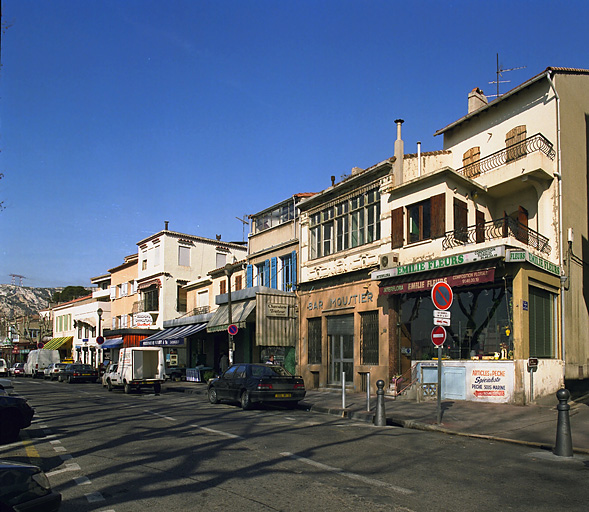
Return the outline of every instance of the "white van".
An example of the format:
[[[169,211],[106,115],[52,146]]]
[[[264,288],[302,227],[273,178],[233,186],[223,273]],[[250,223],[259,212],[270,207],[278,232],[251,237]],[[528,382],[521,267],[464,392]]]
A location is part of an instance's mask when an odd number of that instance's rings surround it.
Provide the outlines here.
[[[110,392],[115,387],[123,387],[126,394],[129,393],[134,389],[138,389],[142,387],[153,387],[156,394],[161,391],[161,385],[165,379],[165,365],[163,349],[160,347],[130,347],[120,349],[118,364],[105,376],[106,386]]]
[[[52,363],[60,363],[60,356],[58,350],[50,350],[40,349],[38,350],[32,350],[28,355],[27,360],[24,366],[24,373],[25,377],[31,376],[34,378],[44,378],[44,370]]]
[[[9,371],[8,365],[4,359],[0,358],[0,377],[8,377]]]

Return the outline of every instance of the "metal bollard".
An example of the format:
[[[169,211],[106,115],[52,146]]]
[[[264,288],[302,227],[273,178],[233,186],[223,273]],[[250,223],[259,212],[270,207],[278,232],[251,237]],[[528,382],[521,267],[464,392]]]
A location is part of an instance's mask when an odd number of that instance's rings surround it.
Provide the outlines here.
[[[377,389],[377,393],[376,410],[374,420],[374,426],[386,426],[386,419],[384,397],[384,386],[385,384],[383,380],[378,380],[376,383]]]
[[[570,392],[566,389],[559,389],[556,394],[559,404],[557,405],[558,415],[556,442],[554,454],[558,456],[569,457],[573,457],[573,450],[570,423],[569,414],[570,406],[567,402],[570,397]]]

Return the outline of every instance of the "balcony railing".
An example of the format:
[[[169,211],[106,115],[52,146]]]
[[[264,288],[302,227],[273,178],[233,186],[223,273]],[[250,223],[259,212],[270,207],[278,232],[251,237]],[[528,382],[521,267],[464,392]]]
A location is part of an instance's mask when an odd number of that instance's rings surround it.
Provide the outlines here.
[[[133,314],[138,313],[159,311],[159,305],[158,301],[150,300],[143,300],[141,301],[135,301],[133,304]]]
[[[470,244],[476,244],[485,242],[491,240],[513,237],[519,241],[545,254],[550,254],[551,250],[549,243],[549,239],[540,234],[510,217],[503,217],[503,218],[482,223],[467,227],[446,232],[442,244],[442,249],[445,250]]]
[[[539,151],[552,160],[555,158],[555,151],[551,142],[541,134],[537,134],[517,143],[470,164],[458,169],[457,172],[469,178],[473,178],[509,163],[525,156],[528,154]]]

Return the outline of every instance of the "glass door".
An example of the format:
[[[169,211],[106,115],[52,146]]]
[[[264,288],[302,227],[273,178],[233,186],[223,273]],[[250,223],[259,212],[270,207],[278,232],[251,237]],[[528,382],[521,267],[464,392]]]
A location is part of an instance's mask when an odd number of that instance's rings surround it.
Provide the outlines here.
[[[342,372],[345,372],[345,380],[347,384],[353,382],[354,360],[354,319],[353,315],[344,315],[346,316],[332,317],[328,318],[329,363],[329,385],[342,385]]]

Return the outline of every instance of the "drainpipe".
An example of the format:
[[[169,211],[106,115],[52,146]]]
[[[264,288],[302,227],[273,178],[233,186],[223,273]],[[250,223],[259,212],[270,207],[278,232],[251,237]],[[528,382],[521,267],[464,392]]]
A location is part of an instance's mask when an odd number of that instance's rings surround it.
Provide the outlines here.
[[[563,374],[563,383],[566,372],[565,347],[565,315],[564,284],[562,278],[563,267],[564,263],[563,246],[563,229],[562,224],[563,220],[562,209],[562,184],[561,139],[560,116],[560,99],[551,75],[553,71],[548,71],[547,76],[548,81],[554,92],[556,98],[557,128],[557,172],[553,174],[558,180],[559,225],[559,255],[561,271],[561,291],[560,295],[561,301],[561,314],[560,331],[561,337],[562,357],[564,365]],[[570,267],[568,270],[570,280]]]

